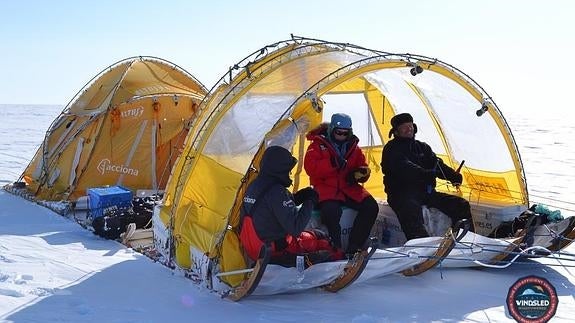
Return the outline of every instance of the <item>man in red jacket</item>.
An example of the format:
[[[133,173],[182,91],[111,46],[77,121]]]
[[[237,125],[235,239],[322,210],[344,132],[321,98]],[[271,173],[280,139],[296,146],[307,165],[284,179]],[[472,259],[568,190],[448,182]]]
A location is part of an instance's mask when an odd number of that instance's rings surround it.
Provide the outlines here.
[[[378,213],[378,205],[374,198],[360,183],[366,182],[370,175],[370,170],[367,165],[365,156],[358,146],[359,139],[352,133],[352,120],[347,114],[337,113],[332,115],[330,124],[324,123],[307,134],[307,139],[312,141],[304,158],[304,167],[310,179],[310,183],[319,194],[319,207],[322,221],[327,227],[333,244],[342,248],[340,220],[342,213],[342,206],[346,206],[358,212],[353,224],[346,253],[352,254],[361,249],[367,249],[366,243]]]

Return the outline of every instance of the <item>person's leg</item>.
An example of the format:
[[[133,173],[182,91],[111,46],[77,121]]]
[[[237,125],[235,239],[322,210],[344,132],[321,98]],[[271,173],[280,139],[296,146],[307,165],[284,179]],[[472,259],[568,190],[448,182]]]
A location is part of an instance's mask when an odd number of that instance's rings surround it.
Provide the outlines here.
[[[277,253],[270,256],[269,264],[273,264],[280,265],[284,267],[296,267],[296,261],[297,255],[286,252],[282,252],[284,253]]]
[[[472,217],[470,210],[470,206],[468,201],[458,196],[440,192],[436,192],[431,195],[426,204],[429,207],[433,207],[438,209],[444,213],[451,218],[453,224],[460,220],[464,219],[468,219],[470,227],[469,230],[474,232],[474,227]]]
[[[357,210],[357,216],[355,217],[352,229],[350,233],[347,251],[349,253],[353,253],[360,249],[366,249],[366,243],[376,219],[379,211],[379,207],[375,199],[370,195],[359,203],[351,200],[346,201],[346,205]]]
[[[342,214],[341,205],[341,201],[333,200],[327,200],[320,203],[319,205],[321,216],[322,223],[326,225],[330,237],[333,244],[335,248],[341,248],[341,232],[340,221]]]
[[[422,204],[420,200],[412,197],[405,198],[396,199],[388,198],[388,202],[390,206],[396,214],[400,223],[403,232],[408,240],[429,236],[425,228],[422,211]]]
[[[307,230],[302,232],[297,239],[298,246],[296,254],[305,255],[306,259],[306,265],[335,260],[339,260],[344,258],[343,250],[334,248],[327,233],[322,232],[318,230]]]

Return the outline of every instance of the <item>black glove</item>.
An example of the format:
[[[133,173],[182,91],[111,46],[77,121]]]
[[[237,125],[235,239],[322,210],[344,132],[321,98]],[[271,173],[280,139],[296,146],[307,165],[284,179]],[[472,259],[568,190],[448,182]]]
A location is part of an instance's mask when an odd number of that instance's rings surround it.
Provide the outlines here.
[[[355,172],[357,172],[364,176],[368,174],[369,168],[364,167],[360,167],[355,169]]]
[[[449,181],[454,185],[461,185],[462,183],[463,177],[461,173],[455,172],[450,176]]]
[[[315,206],[318,203],[319,197],[318,193],[311,187],[307,187],[302,189],[301,189],[294,194],[294,201],[296,205],[299,205],[303,203],[307,200],[311,200]]]
[[[355,170],[351,170],[353,171],[349,171],[346,176],[346,181],[348,185],[353,185],[357,183],[357,180],[355,176]]]
[[[356,169],[354,174],[355,174],[356,181],[359,183],[365,183],[370,177],[370,172],[371,172],[369,167],[360,167]]]
[[[367,167],[359,167],[349,172],[346,176],[346,182],[350,185],[366,182],[369,178],[370,174],[370,169]]]

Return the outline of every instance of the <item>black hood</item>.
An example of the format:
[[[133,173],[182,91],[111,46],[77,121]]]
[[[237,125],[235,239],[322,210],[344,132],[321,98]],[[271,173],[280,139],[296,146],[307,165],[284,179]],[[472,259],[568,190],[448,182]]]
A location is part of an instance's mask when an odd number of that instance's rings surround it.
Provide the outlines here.
[[[297,163],[297,159],[293,157],[288,150],[280,146],[272,146],[267,148],[263,155],[260,165],[260,174],[267,177],[271,177],[280,182],[283,186],[287,187],[291,186],[292,182],[289,172],[294,168]]]

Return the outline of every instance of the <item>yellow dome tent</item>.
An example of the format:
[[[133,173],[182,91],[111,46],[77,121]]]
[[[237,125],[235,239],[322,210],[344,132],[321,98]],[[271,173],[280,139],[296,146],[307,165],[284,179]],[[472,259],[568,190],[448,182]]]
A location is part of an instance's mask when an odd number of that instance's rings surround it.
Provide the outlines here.
[[[73,201],[80,196],[86,195],[86,188],[108,185],[121,185],[129,189],[163,189],[167,182],[170,171],[184,143],[190,121],[196,114],[198,105],[207,92],[204,86],[190,74],[179,67],[167,61],[152,57],[134,57],[117,62],[94,77],[70,102],[50,126],[40,147],[21,177],[27,184],[26,189],[38,200],[61,201]]]
[[[202,114],[193,120],[183,152],[172,171],[161,208],[155,214],[154,229],[156,244],[167,257],[181,267],[190,270],[203,279],[209,280],[214,273],[237,272],[241,274],[219,276],[224,285],[236,286],[244,279],[246,264],[238,238],[239,210],[243,191],[256,174],[261,153],[268,145],[280,145],[290,149],[299,162],[294,171],[294,191],[308,185],[307,175],[302,169],[303,154],[307,146],[304,134],[337,111],[352,115],[354,132],[360,139],[360,145],[368,158],[372,174],[365,187],[379,200],[385,200],[380,166],[382,147],[388,139],[391,118],[397,113],[410,112],[420,128],[416,138],[427,142],[444,161],[455,168],[465,159],[464,182],[459,191],[441,181],[437,189],[463,196],[473,204],[527,207],[528,195],[521,160],[510,130],[500,111],[489,95],[467,75],[450,65],[433,58],[409,54],[394,54],[347,44],[296,37],[288,40],[269,45],[251,54],[228,71],[201,103]]]

